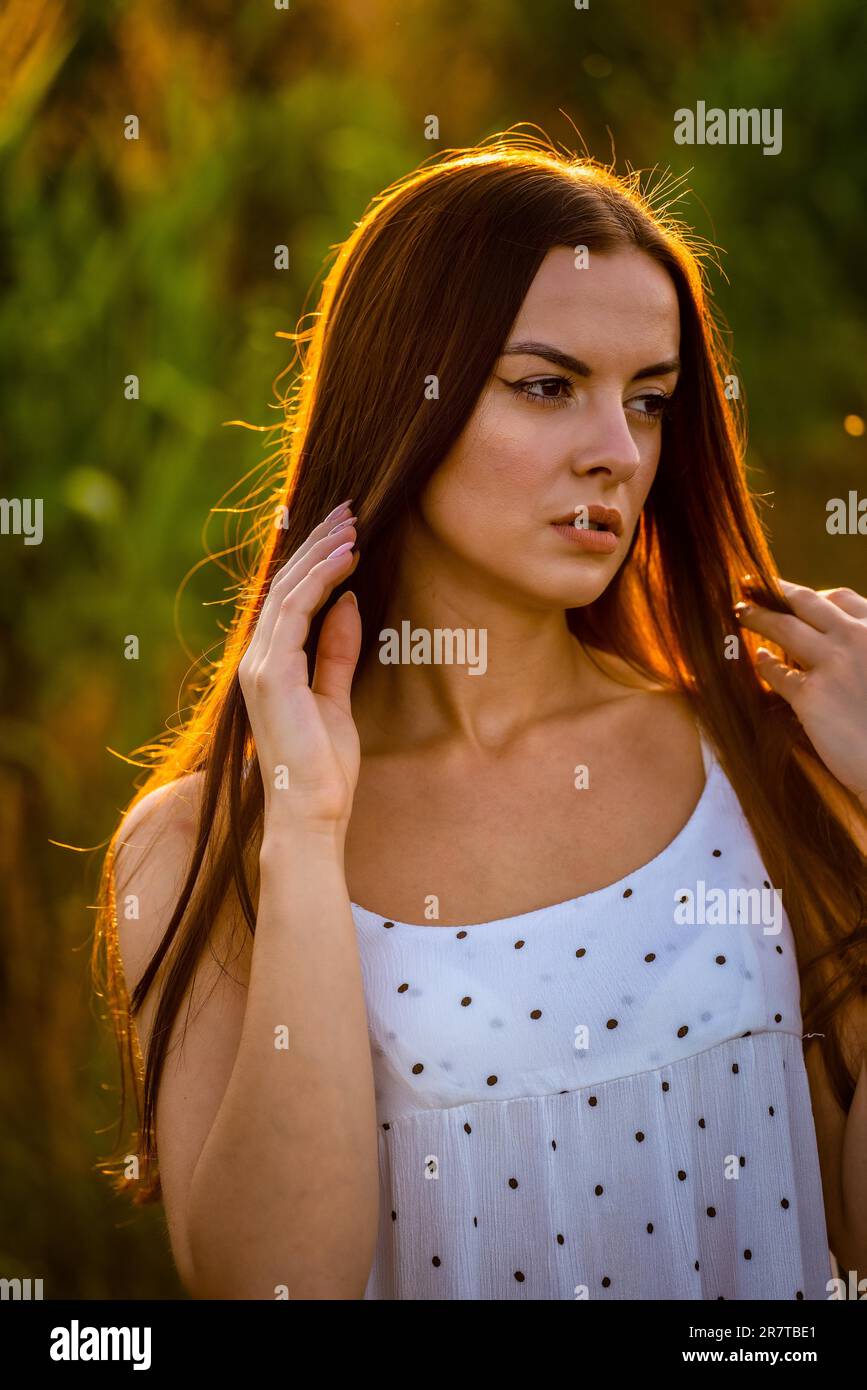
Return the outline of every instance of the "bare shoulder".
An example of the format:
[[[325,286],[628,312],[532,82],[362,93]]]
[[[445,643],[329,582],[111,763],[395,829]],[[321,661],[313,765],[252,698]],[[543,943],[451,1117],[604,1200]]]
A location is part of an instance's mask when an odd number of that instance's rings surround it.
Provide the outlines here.
[[[174,909],[188,871],[194,845],[203,778],[201,774],[193,774],[155,788],[132,807],[124,819],[118,832],[114,860],[114,884],[117,910],[118,938],[128,990],[132,991],[156,948]]]
[[[180,837],[191,841],[198,815],[202,790],[203,774],[197,772],[157,787],[133,805],[123,821],[117,843],[116,863],[130,866],[139,862],[145,853],[167,837],[176,840]]]
[[[705,765],[696,713],[688,698],[679,692],[661,689],[648,689],[634,695],[629,711],[628,737],[635,754],[663,785],[682,787],[686,803],[694,806],[705,782]]]
[[[622,746],[628,746],[631,754],[645,765],[653,765],[661,771],[678,775],[682,773],[694,779],[702,767],[700,735],[696,711],[688,696],[681,692],[636,676],[622,663],[624,680],[618,678],[619,673],[607,678],[602,686],[598,709]],[[627,684],[626,674],[634,676]]]
[[[696,714],[689,697],[681,691],[663,683],[655,681],[632,668],[624,659],[615,654],[592,648],[587,651],[598,671],[597,690],[600,702],[609,706],[619,706],[630,718],[634,714],[642,717],[646,714],[663,718],[673,732],[679,727],[684,733],[687,743],[697,737]]]
[[[118,943],[127,991],[131,995],[161,943],[179,901],[193,860],[205,774],[195,773],[155,788],[130,809],[118,832],[114,861],[114,885]],[[209,952],[203,957],[198,988],[212,988],[216,982],[246,986],[249,978],[250,938],[234,892],[214,910],[208,931]],[[155,999],[165,975],[165,960],[137,1019],[141,1042],[144,1047],[154,1012]],[[212,872],[215,833],[212,837],[199,875],[205,877]]]
[[[584,650],[599,673],[602,689],[610,699],[626,698],[637,693],[669,693],[668,688],[652,680],[633,668],[626,660],[615,653],[587,645]]]

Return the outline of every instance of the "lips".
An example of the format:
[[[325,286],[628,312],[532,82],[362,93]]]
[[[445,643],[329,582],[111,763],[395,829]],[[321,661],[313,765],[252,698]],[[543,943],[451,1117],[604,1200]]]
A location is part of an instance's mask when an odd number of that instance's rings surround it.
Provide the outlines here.
[[[622,535],[623,524],[622,517],[618,509],[605,507],[598,504],[589,504],[577,508],[573,507],[572,511],[552,521],[552,525],[575,525],[577,515],[581,512],[583,521],[586,513],[586,522],[596,523],[589,528],[593,530],[607,530],[618,536]]]

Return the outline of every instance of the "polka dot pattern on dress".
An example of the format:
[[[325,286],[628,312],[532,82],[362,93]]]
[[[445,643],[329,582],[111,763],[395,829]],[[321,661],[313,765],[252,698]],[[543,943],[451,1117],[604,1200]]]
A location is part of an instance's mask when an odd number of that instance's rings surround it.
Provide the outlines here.
[[[803,1060],[800,985],[788,918],[773,936],[761,924],[708,921],[709,894],[771,887],[754,840],[722,768],[705,744],[707,782],[693,815],[665,851],[618,883],[569,901],[508,918],[456,926],[404,922],[354,906],[374,1068],[380,1162],[380,1233],[365,1299],[570,1299],[580,1285],[591,1299],[824,1299],[830,1271],[815,1134]],[[652,1241],[653,1260],[632,1258],[637,1239]],[[696,919],[675,921],[693,901]],[[725,1177],[734,1153],[738,1181]]]

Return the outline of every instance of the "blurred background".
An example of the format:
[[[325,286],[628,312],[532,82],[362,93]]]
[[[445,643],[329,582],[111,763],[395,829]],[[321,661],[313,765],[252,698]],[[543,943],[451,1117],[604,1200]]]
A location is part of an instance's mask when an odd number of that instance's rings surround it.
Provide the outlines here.
[[[0,496],[45,499],[42,544],[0,534],[0,1027],[0,1276],[44,1278],[44,1297],[180,1298],[159,1208],[132,1208],[112,1193],[94,1166],[111,1149],[117,1105],[116,1054],[89,989],[89,952],[99,855],[60,848],[104,843],[132,791],[137,769],[121,759],[177,720],[185,673],[221,639],[228,579],[212,562],[181,583],[209,546],[219,548],[226,518],[208,511],[264,457],[262,435],[223,425],[232,419],[271,426],[278,417],[273,383],[292,355],[277,333],[294,330],[325,259],[378,191],[437,150],[472,143],[519,122],[534,122],[556,140],[617,166],[686,175],[691,190],[676,211],[720,250],[713,292],[728,321],[751,422],[749,465],[782,576],[817,587],[846,583],[867,593],[866,539],[826,533],[826,500],[867,491],[867,336],[864,217],[867,206],[867,11],[862,0],[607,0],[582,11],[563,0],[292,0],[281,10],[270,0],[129,0],[61,5],[44,0],[4,0],[0,27]],[[673,112],[696,104],[783,109],[782,153],[764,157],[760,146],[676,146]],[[125,399],[124,378],[139,375],[141,399]],[[274,246],[289,246],[289,269],[274,269]],[[126,635],[139,635],[140,659],[124,658]],[[438,116],[440,141],[424,139],[425,118]],[[124,140],[124,119],[139,118],[140,139]]]

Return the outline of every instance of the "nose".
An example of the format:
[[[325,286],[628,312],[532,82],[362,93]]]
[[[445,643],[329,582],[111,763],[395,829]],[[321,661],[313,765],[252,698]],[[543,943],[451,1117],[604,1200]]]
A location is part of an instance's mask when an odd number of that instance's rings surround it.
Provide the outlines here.
[[[601,472],[609,474],[614,481],[627,481],[641,465],[641,454],[631,430],[620,397],[606,401],[598,399],[583,412],[572,443],[571,456],[571,467],[574,474],[581,477]]]

